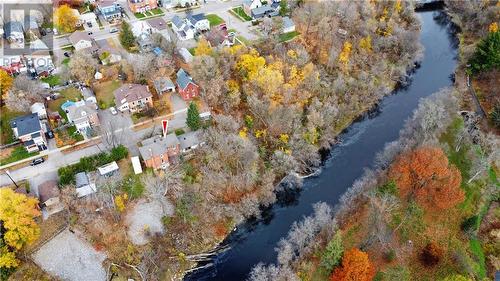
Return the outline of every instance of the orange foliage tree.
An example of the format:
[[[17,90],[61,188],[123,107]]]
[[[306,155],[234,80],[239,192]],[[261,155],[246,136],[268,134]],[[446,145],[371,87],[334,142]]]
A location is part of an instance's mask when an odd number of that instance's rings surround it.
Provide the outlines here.
[[[392,165],[389,171],[389,177],[395,180],[402,198],[413,199],[419,204],[430,209],[446,209],[454,206],[464,200],[464,191],[460,188],[461,180],[461,175],[458,169],[453,165],[448,162],[448,158],[440,148],[434,147],[421,147],[399,156]]]
[[[375,274],[374,266],[371,263],[369,259],[368,254],[356,248],[354,248],[345,252],[343,257],[341,266],[335,269],[335,270],[330,277],[330,281],[368,281],[372,280]]]

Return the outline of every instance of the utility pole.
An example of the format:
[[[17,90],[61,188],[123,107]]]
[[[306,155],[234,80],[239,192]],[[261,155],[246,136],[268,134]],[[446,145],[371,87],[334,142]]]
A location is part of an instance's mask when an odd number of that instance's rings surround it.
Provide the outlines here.
[[[17,184],[12,178],[10,174],[10,171],[6,170],[5,173],[13,183],[16,187],[16,188],[20,188],[19,187]]]

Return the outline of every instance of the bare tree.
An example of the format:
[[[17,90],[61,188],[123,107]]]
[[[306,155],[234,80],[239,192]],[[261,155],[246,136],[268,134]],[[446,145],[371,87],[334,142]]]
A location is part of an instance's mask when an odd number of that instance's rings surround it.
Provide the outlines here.
[[[133,70],[135,82],[139,83],[143,82],[147,79],[151,78],[157,71],[156,58],[154,54],[148,53],[150,54],[129,54],[128,59],[127,59]]]
[[[97,70],[97,66],[98,64],[96,59],[90,54],[84,51],[77,51],[72,57],[68,65],[70,70],[71,75],[76,79],[83,82],[89,86],[91,81],[92,81]]]
[[[112,122],[102,123],[100,128],[101,132],[101,137],[102,141],[108,149],[114,148],[118,146],[123,143],[124,139],[126,136],[125,131],[127,126],[121,120],[117,118]]]
[[[39,81],[35,80],[31,80],[28,76],[24,75],[19,75],[14,81],[12,90],[8,94],[6,99],[6,103],[7,107],[13,110],[18,111],[25,112],[29,111],[32,104],[36,102],[43,102],[44,96],[48,93],[43,87]]]

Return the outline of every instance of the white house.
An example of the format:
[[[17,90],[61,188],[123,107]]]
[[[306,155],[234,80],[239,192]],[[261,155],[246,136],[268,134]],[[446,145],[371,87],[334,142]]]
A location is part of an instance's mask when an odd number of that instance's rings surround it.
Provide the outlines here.
[[[131,29],[133,34],[136,38],[142,35],[143,34],[149,35],[152,34],[153,31],[151,27],[147,21],[138,21],[131,23]]]
[[[177,35],[180,41],[181,40],[186,40],[193,39],[194,37],[194,31],[195,31],[191,26],[191,25],[187,23],[178,16],[177,15],[172,18],[172,28]]]
[[[288,17],[283,17],[283,33],[287,33],[295,31],[295,25],[293,21]]]
[[[203,13],[199,13],[201,14],[189,15],[186,19],[186,21],[190,23],[195,29],[199,31],[203,31],[210,30],[210,24],[208,20]]]
[[[256,8],[262,7],[263,5],[261,1],[262,0],[244,0],[243,3],[243,8],[245,12],[247,15],[251,15],[251,10],[255,9]]]
[[[83,135],[89,135],[90,131],[93,127],[99,126],[100,122],[94,105],[90,103],[83,101],[79,101],[66,108],[65,110],[67,114],[68,121],[73,123],[78,131]]]
[[[97,16],[96,14],[92,12],[88,12],[88,13],[81,14],[79,17],[79,21],[83,26],[85,29],[86,30],[99,30],[99,25],[97,21]]]
[[[36,103],[35,103],[30,107],[31,111],[33,114],[36,113],[38,115],[39,119],[45,119],[47,118],[47,114],[46,109],[43,103],[38,102]]]
[[[69,36],[69,40],[71,44],[72,44],[76,51],[87,49],[93,47],[93,40],[86,32],[76,31],[74,33]]]
[[[188,63],[192,62],[194,58],[192,54],[185,48],[180,48],[179,51],[179,53],[182,57],[184,61],[184,62]]]

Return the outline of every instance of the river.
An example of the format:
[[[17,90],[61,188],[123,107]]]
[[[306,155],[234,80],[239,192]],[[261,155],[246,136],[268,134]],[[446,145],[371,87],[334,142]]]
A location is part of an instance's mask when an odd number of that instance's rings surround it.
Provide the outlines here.
[[[276,263],[276,253],[274,249],[281,238],[286,236],[293,222],[313,213],[312,204],[322,201],[335,205],[340,197],[363,172],[364,168],[372,165],[377,152],[382,150],[385,144],[398,138],[399,131],[417,106],[420,99],[452,84],[451,78],[456,65],[457,47],[456,39],[450,31],[448,21],[438,16],[442,13],[435,11],[419,12],[422,25],[420,40],[424,47],[424,59],[412,75],[411,82],[407,87],[396,90],[382,101],[376,111],[350,126],[346,132],[341,135],[341,143],[333,147],[320,175],[316,177],[306,179],[301,190],[285,200],[281,200],[265,212],[262,219],[249,221],[239,226],[222,244],[232,247],[215,257],[213,266],[199,270],[186,276],[185,280],[198,280],[237,281],[246,279],[253,266],[260,262],[267,263]]]

